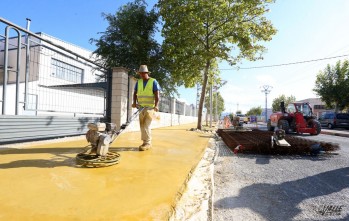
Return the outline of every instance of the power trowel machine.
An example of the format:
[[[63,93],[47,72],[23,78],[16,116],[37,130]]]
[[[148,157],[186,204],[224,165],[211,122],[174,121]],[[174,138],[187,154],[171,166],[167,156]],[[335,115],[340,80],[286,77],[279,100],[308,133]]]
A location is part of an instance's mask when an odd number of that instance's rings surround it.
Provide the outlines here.
[[[87,147],[91,147],[90,149],[81,153],[77,154],[76,159],[77,165],[84,167],[99,167],[110,166],[118,163],[119,161],[120,154],[115,152],[110,152],[109,147],[115,140],[126,128],[144,109],[143,106],[136,111],[126,123],[121,125],[119,130],[116,129],[116,125],[113,123],[89,123],[88,126],[89,129],[86,134],[86,139],[91,144]]]

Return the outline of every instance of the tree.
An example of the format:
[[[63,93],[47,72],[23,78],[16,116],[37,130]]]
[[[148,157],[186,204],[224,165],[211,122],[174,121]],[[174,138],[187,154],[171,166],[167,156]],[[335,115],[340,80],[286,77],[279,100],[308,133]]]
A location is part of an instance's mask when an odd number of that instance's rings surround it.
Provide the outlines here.
[[[260,41],[269,41],[276,32],[270,21],[263,16],[267,11],[268,4],[274,0],[259,0],[247,1],[235,0],[195,1],[159,0],[158,5],[160,14],[163,20],[163,25],[162,34],[164,38],[163,46],[163,50],[166,62],[166,66],[171,73],[176,82],[187,87],[193,87],[195,83],[200,82],[202,86],[198,112],[198,118],[197,129],[201,129],[202,113],[206,89],[209,77],[209,70],[214,62],[225,60],[234,65],[243,58],[254,61],[261,58],[261,54],[265,51],[265,47],[257,43]]]
[[[157,25],[159,21],[159,14],[154,8],[148,12],[146,9],[147,3],[143,0],[135,0],[135,1],[122,6],[118,10],[115,14],[101,14],[108,21],[109,25],[105,31],[100,33],[101,37],[98,39],[90,39],[90,43],[94,43],[97,47],[94,53],[98,59],[96,61],[107,69],[111,67],[124,67],[129,69],[129,74],[135,76],[135,74],[141,64],[146,64],[152,73],[150,75],[158,80],[162,88],[164,93],[168,95],[177,92],[168,72],[163,66],[163,57],[160,44],[154,39],[154,35],[158,30]]]
[[[342,64],[340,60],[333,66],[328,65],[324,70],[319,72],[316,78],[315,87],[313,90],[317,95],[321,97],[321,100],[325,102],[326,106],[333,108],[337,111],[342,110],[349,106],[349,61],[345,60]]]
[[[280,105],[283,100],[285,107],[287,107],[287,105],[296,101],[296,100],[295,96],[291,95],[292,96],[287,97],[283,94],[278,97],[274,99],[273,98],[272,107],[272,111],[275,112],[282,110],[280,109]]]
[[[249,116],[257,116],[261,115],[262,111],[262,109],[259,105],[259,107],[254,107],[252,108],[248,111],[247,111],[246,115]]]
[[[212,97],[213,109],[213,116],[217,116],[216,115],[219,117],[224,110],[225,109],[225,105],[224,100],[220,93],[221,92],[215,92]],[[210,108],[210,100],[209,95],[206,95],[205,102],[205,107],[208,111]],[[217,105],[217,114],[216,111],[216,103]]]

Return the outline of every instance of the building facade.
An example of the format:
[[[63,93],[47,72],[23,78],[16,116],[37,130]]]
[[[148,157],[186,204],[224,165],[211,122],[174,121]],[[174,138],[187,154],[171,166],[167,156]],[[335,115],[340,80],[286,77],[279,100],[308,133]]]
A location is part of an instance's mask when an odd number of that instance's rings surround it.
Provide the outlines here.
[[[309,99],[300,100],[296,102],[308,102],[313,109],[313,114],[318,118],[320,117],[322,113],[328,111],[332,111],[332,109],[326,109],[325,103],[319,98],[307,98]]]

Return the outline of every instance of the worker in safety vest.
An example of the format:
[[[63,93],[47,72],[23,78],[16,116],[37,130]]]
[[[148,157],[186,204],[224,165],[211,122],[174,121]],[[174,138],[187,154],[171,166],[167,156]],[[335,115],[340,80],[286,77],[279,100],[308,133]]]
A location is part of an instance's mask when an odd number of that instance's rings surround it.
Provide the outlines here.
[[[134,108],[143,107],[147,107],[139,114],[139,119],[141,134],[141,139],[144,142],[139,147],[140,151],[148,150],[152,145],[151,129],[150,127],[152,120],[153,115],[154,117],[154,111],[159,111],[158,107],[160,95],[161,88],[156,79],[149,77],[150,72],[148,70],[147,65],[141,65],[138,72],[141,78],[136,82],[134,90],[132,107]]]

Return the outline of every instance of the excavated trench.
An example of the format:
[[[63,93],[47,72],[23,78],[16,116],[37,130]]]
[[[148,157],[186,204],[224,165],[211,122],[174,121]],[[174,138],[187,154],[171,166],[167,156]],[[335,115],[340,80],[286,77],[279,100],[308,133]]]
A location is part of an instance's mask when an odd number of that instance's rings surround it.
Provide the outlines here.
[[[289,146],[282,146],[272,145],[271,137],[273,136],[274,132],[267,131],[263,131],[256,129],[251,130],[253,131],[242,131],[231,129],[218,129],[217,133],[222,139],[227,146],[235,153],[267,154],[274,155],[274,154],[287,155],[297,154],[302,155],[315,155],[321,152],[328,152],[335,151],[339,149],[339,145],[337,144],[325,142],[319,142],[303,138],[296,135],[291,135],[286,134],[284,139],[291,145]]]

